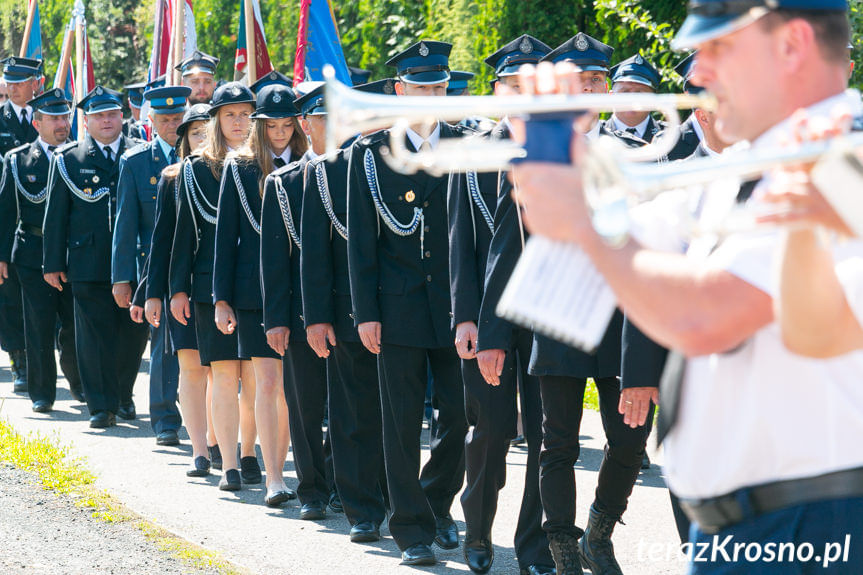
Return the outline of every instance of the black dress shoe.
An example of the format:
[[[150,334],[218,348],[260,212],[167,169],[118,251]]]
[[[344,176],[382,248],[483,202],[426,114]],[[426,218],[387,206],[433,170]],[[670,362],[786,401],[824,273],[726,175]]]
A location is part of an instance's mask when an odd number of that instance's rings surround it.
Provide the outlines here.
[[[218,444],[207,447],[208,453],[212,468],[218,470],[222,470],[222,456]]]
[[[321,502],[310,502],[302,505],[300,512],[300,519],[305,520],[323,520],[326,516],[325,505]]]
[[[70,393],[73,399],[79,403],[86,403],[84,394],[83,389],[77,388],[70,388]]]
[[[488,572],[494,560],[494,552],[490,539],[480,539],[468,540],[466,535],[463,551],[466,563],[473,573],[483,574]]]
[[[242,481],[247,484],[259,484],[262,480],[262,474],[260,466],[256,457],[254,456],[241,457],[240,465]]]
[[[417,544],[408,548],[402,552],[402,564],[407,565],[419,566],[422,565],[432,565],[436,564],[436,558],[434,553],[428,545],[422,544]]]
[[[236,469],[231,469],[224,472],[223,476],[219,484],[219,489],[223,491],[239,491],[242,487],[240,472]]]
[[[530,566],[520,568],[520,575],[556,575],[556,571],[553,566],[537,565],[528,565]]]
[[[352,526],[350,533],[350,538],[351,542],[359,543],[380,541],[380,534],[379,527],[376,523],[369,521],[361,521]]]
[[[333,491],[330,496],[328,504],[329,509],[335,513],[343,513],[344,511],[338,492]]]
[[[20,393],[25,393],[28,391],[26,354],[24,350],[15,350],[8,353],[10,359],[13,378],[13,392]]]
[[[526,440],[524,436],[525,435],[519,434],[514,438],[510,441],[510,445],[513,446],[517,446],[526,444]]]
[[[158,433],[156,437],[156,441],[157,445],[164,446],[176,446],[180,444],[178,436],[177,431],[173,430],[165,430]]]
[[[121,419],[128,420],[132,420],[136,419],[136,409],[134,403],[130,402],[125,404],[120,405],[117,414]]]
[[[32,403],[32,411],[38,413],[47,413],[53,410],[53,404],[45,400],[38,400]]]
[[[185,472],[188,477],[205,477],[209,475],[210,469],[210,462],[205,456],[199,456],[194,459],[192,466]]]
[[[436,518],[436,536],[433,542],[443,549],[453,549],[457,548],[459,544],[458,529],[455,523],[450,516],[442,518]]]
[[[643,455],[641,467],[642,470],[649,469],[651,468],[651,462],[648,455],[646,451],[645,451],[644,455]]]
[[[283,503],[291,499],[289,491],[280,489],[272,492],[268,491],[265,497],[264,501],[267,506],[272,507],[279,507]]]
[[[91,415],[89,422],[90,428],[107,428],[116,425],[116,420],[114,414],[107,411],[99,411]]]

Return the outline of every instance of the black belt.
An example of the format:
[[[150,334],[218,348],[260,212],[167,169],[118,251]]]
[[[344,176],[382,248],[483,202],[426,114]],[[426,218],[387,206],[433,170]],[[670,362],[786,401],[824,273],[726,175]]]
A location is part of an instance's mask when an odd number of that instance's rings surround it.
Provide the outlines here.
[[[680,500],[681,507],[689,518],[698,524],[699,528],[706,533],[713,534],[744,520],[782,509],[813,502],[829,500],[863,497],[863,468],[856,468],[808,478],[780,481],[741,489],[730,494],[714,498],[699,500]]]
[[[37,226],[27,225],[29,224],[20,223],[18,227],[19,231],[40,237],[44,236],[43,235],[42,228]]]

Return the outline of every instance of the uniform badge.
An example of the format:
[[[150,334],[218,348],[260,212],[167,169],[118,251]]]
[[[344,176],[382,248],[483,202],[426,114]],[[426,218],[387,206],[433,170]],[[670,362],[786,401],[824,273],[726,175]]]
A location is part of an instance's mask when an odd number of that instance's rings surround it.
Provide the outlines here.
[[[173,105],[174,101],[174,99],[172,98],[167,98],[166,100],[166,104],[170,106]]]
[[[519,45],[519,51],[525,54],[529,54],[533,52],[534,48],[532,43],[528,38],[524,38]]]
[[[383,92],[390,95],[394,93],[394,85],[392,81],[391,80],[387,80],[383,87]]]
[[[579,51],[583,52],[588,50],[589,44],[587,40],[584,36],[583,33],[579,33],[576,39],[575,44],[575,48]]]
[[[274,71],[273,71],[269,74],[269,78],[272,80],[276,80],[277,78],[276,72]]]
[[[10,66],[14,66],[16,65],[16,61],[14,58],[10,58],[8,62],[9,67]]]
[[[230,94],[235,97],[239,96],[241,92],[241,90],[239,86],[235,85],[230,88]]]
[[[84,188],[83,191],[86,195],[92,195],[92,189],[90,188]]]
[[[36,181],[36,176],[34,175],[27,175],[27,179],[29,183],[35,183]]]
[[[413,202],[416,198],[415,194],[413,190],[409,190],[405,195],[405,198],[407,202]]]
[[[275,93],[272,97],[272,101],[277,104],[281,102],[281,96],[279,93]]]
[[[157,178],[154,176],[153,175],[150,179],[150,184],[152,185],[156,185],[157,183]]]
[[[101,96],[103,93],[103,88],[100,86],[98,86],[95,91],[96,94]]]
[[[94,175],[92,179],[93,183],[99,183],[100,179],[98,175]]]
[[[64,96],[63,92],[59,89],[55,89],[54,91],[54,95],[56,98],[60,98]]]
[[[641,55],[639,55],[641,54],[637,55],[635,59],[635,63],[638,65],[643,65],[644,63],[644,61]]]
[[[423,43],[421,41],[419,48],[419,52],[420,56],[425,57],[429,55],[430,51],[428,47]]]

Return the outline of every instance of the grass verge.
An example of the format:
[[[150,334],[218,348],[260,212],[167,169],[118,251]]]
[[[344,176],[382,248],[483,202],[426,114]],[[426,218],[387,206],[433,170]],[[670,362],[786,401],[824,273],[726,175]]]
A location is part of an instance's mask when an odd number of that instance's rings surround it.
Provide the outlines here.
[[[0,418],[0,461],[5,461],[36,476],[43,488],[71,498],[75,506],[90,509],[93,517],[103,521],[113,523],[126,522],[138,529],[147,539],[161,551],[184,562],[191,567],[225,575],[243,575],[245,572],[222,558],[218,553],[193,544],[148,521],[130,510],[106,492],[95,487],[95,477],[86,467],[84,459],[70,456],[70,448],[60,442],[59,435],[47,436],[40,433],[23,435],[16,431],[8,421]]]

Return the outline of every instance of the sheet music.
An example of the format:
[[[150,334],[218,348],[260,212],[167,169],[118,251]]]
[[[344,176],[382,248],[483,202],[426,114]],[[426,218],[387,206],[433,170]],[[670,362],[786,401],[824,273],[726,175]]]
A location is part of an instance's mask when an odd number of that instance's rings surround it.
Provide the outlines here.
[[[530,238],[495,311],[503,318],[588,352],[594,351],[599,345],[607,329],[617,305],[616,299],[611,289],[586,255],[575,245],[558,242],[539,236]]]

